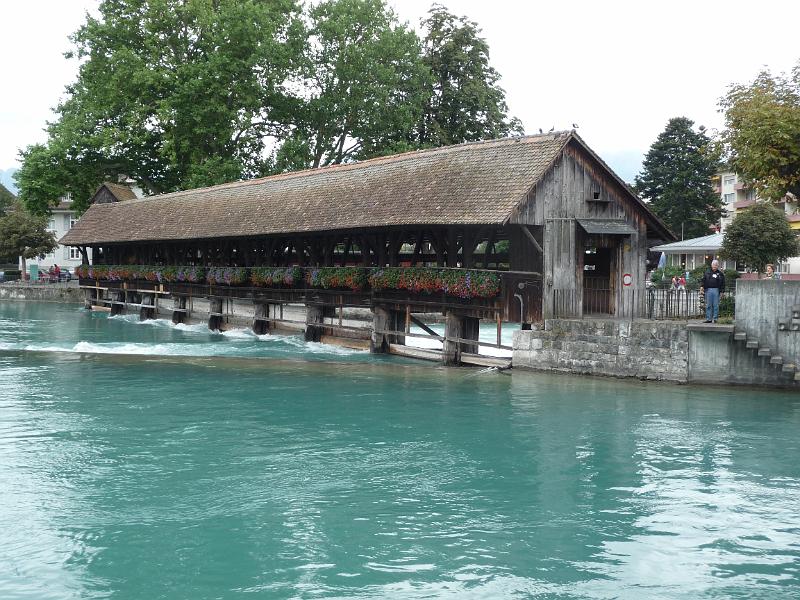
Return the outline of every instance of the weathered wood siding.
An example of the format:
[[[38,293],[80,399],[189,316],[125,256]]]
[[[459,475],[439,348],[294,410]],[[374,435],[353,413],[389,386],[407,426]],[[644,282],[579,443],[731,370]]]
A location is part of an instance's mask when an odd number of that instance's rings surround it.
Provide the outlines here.
[[[559,158],[540,181],[528,194],[525,200],[511,217],[510,222],[544,227],[544,316],[552,315],[554,290],[562,294],[562,299],[571,296],[576,299],[575,316],[581,316],[580,300],[583,292],[584,249],[587,244],[616,248],[612,261],[611,286],[616,315],[620,316],[632,314],[635,291],[644,288],[647,245],[647,226],[644,212],[626,189],[597,161],[577,144],[569,144]],[[590,239],[577,222],[577,219],[606,219],[623,220],[637,231],[629,236],[604,236],[605,240]],[[627,272],[632,278],[632,285],[623,289],[622,278]]]
[[[118,202],[118,200],[106,187],[102,187],[93,198],[93,204],[104,204],[109,203]]]

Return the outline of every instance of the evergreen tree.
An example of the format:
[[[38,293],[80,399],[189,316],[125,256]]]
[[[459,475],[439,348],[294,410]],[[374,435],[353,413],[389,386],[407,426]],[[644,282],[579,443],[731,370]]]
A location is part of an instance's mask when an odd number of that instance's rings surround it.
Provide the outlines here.
[[[764,270],[767,264],[774,264],[793,256],[800,254],[797,238],[783,212],[766,203],[758,203],[736,216],[726,230],[721,251],[721,255],[743,263],[759,272]]]
[[[16,197],[0,182],[0,217],[2,217],[6,211],[10,208],[16,199]]]
[[[672,231],[686,239],[708,235],[711,227],[718,223],[722,213],[721,199],[714,191],[711,180],[719,167],[718,158],[711,152],[709,139],[702,128],[698,131],[693,130],[694,123],[688,117],[671,118],[665,129],[650,148],[644,160],[642,172],[635,178],[634,190],[650,203],[650,207],[667,225]]]
[[[521,123],[516,117],[509,119],[504,90],[496,84],[501,76],[490,64],[488,43],[480,35],[480,29],[476,23],[449,13],[443,6],[434,4],[423,23],[426,33],[423,43],[424,59],[433,76],[423,114],[418,127],[417,142],[424,146],[440,146],[525,133]]]

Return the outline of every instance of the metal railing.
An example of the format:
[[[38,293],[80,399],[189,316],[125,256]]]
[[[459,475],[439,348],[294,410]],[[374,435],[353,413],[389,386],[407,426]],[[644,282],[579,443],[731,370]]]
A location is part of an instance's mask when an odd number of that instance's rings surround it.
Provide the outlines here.
[[[553,289],[551,298],[552,314],[554,318],[602,317],[617,318],[642,318],[656,320],[687,319],[699,319],[705,317],[705,304],[701,290],[671,289],[626,289],[616,290],[593,288],[580,291],[565,289]],[[725,293],[720,303],[720,317],[733,317],[735,313],[735,292],[731,291]]]

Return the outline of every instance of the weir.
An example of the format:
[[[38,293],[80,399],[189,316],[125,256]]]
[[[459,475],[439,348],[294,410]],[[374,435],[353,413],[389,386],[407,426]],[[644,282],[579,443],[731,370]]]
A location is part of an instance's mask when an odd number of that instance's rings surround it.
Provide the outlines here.
[[[94,289],[94,302],[112,302],[107,290],[124,289],[126,307],[138,307],[142,318],[151,318],[162,295],[173,298],[172,320],[186,318],[188,309],[174,298],[187,297],[209,305],[206,316],[211,329],[225,328],[230,302],[249,302],[252,329],[260,334],[283,324],[303,329],[308,341],[323,341],[333,336],[368,343],[373,352],[388,352],[433,358],[449,365],[487,363],[477,350],[485,346],[508,350],[499,337],[506,322],[529,328],[545,319],[602,315],[612,318],[632,318],[642,312],[647,248],[676,238],[615,173],[572,131],[465,144],[155,196],[146,200],[96,200],[61,241],[93,260],[80,269],[80,284]],[[372,311],[372,328],[355,327],[344,322],[343,312],[355,308]],[[479,322],[496,323],[498,336],[492,343],[479,340]],[[441,351],[412,349],[406,344],[415,337],[442,343]],[[423,316],[434,314],[446,323],[443,335],[427,327]],[[303,317],[283,318],[286,305],[305,306]],[[131,293],[144,295],[134,302]]]

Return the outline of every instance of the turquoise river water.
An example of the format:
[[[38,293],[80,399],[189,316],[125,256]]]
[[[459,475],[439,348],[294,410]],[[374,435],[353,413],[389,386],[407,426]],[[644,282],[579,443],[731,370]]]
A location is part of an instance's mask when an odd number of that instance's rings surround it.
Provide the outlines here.
[[[800,398],[794,393],[699,387],[474,369],[446,369],[430,364],[305,343],[296,337],[254,336],[243,330],[213,335],[200,326],[174,327],[163,320],[141,324],[130,318],[93,314],[71,306],[0,302],[0,599],[411,598],[800,598]]]

